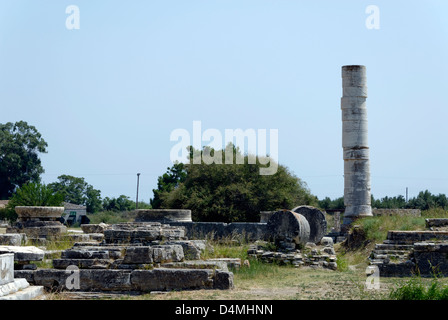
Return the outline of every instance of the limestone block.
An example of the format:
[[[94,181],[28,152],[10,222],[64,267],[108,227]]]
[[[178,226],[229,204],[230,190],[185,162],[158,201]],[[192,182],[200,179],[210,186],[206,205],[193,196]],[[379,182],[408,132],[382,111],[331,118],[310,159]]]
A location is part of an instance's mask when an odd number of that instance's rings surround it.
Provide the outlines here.
[[[151,291],[189,290],[196,289],[209,289],[213,288],[213,270],[205,269],[201,270],[195,269],[179,269],[157,268],[152,270],[134,270],[131,274],[131,282],[133,287],[138,290],[146,292]]]
[[[56,269],[65,269],[70,266],[75,266],[81,269],[106,269],[110,267],[111,263],[112,262],[108,259],[98,259],[94,258],[88,259],[70,259],[67,258],[63,259],[53,259],[53,267]]]
[[[154,250],[152,247],[148,246],[139,246],[137,247],[127,247],[123,262],[125,264],[142,264],[151,263],[153,262],[153,258]]]
[[[183,209],[136,209],[137,215],[134,221],[139,222],[147,222],[151,221],[164,222],[192,222],[191,215],[191,210]]]
[[[184,258],[187,260],[197,260],[201,258],[201,251],[205,250],[205,246],[207,246],[202,242],[206,242],[205,241],[204,239],[201,243],[201,240],[174,240],[176,241],[171,241],[165,242],[165,244],[170,245],[174,244],[175,245],[181,245],[183,249],[184,254]]]
[[[10,234],[0,234],[0,245],[13,246],[20,246],[22,243],[23,236],[20,234],[16,233],[12,233]]]
[[[110,225],[103,223],[99,223],[101,224],[83,224],[82,223],[81,228],[83,232],[88,234],[95,233],[102,233],[109,228],[110,228]]]
[[[17,261],[42,261],[44,257],[45,253],[44,251],[34,246],[0,246],[0,254],[7,253],[13,253],[14,255],[14,260]]]
[[[153,261],[157,263],[183,261],[184,257],[183,249],[181,245],[155,245],[157,246],[152,246],[153,252]]]
[[[111,270],[89,269],[79,269],[79,283],[80,287],[79,289],[73,288],[73,290],[88,291],[128,291],[132,289],[130,281],[130,272],[126,270]],[[41,285],[49,289],[67,290],[66,283],[68,278],[73,275],[73,273],[65,270],[45,269],[40,269],[35,271],[34,272],[34,283],[37,285]]]
[[[84,248],[82,249],[69,249],[62,252],[61,257],[61,258],[66,259],[109,259],[109,252],[105,250],[91,250]]]
[[[213,286],[214,289],[226,290],[234,288],[233,273],[219,270],[215,270],[215,272]]]
[[[14,281],[14,254],[8,253],[6,254],[0,254],[0,286]]]
[[[20,220],[21,219],[44,218],[49,219],[54,218],[52,219],[57,219],[61,217],[64,211],[64,207],[57,207],[35,206],[15,206],[15,210]]]

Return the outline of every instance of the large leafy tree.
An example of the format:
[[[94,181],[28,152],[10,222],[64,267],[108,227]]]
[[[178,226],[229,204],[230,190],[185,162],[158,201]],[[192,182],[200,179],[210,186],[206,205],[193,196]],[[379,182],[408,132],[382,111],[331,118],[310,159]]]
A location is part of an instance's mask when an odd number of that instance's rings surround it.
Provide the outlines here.
[[[39,157],[39,153],[46,153],[48,145],[34,126],[28,124],[24,120],[14,123],[9,122],[5,124],[0,124],[0,199],[7,199],[11,197],[15,189],[29,182],[40,183],[40,176],[44,171]]]
[[[150,199],[150,203],[153,208],[160,208],[162,204],[161,195],[168,193],[172,191],[179,186],[179,184],[185,181],[187,174],[183,163],[175,163],[171,168],[167,167],[167,172],[162,175],[158,177],[157,189],[153,189],[154,196],[153,199]]]
[[[102,210],[101,192],[95,189],[90,185],[86,182],[84,178],[76,177],[68,175],[62,175],[58,177],[58,181],[48,185],[51,189],[63,195],[64,201],[80,205],[86,205],[87,209],[87,212],[92,213]]]
[[[157,201],[152,201],[153,208],[183,208],[192,210],[192,218],[196,221],[251,222],[259,221],[260,211],[282,209],[291,209],[298,205],[317,205],[317,198],[311,194],[305,183],[289,171],[285,166],[279,165],[276,173],[271,175],[259,175],[261,165],[258,161],[254,164],[248,164],[249,155],[242,155],[241,151],[233,146],[233,164],[225,164],[225,151],[230,149],[228,145],[221,153],[223,164],[204,164],[176,164],[171,168],[163,176],[159,177],[158,189],[154,192]],[[244,158],[244,164],[236,164],[236,156]],[[206,150],[208,154],[215,154],[215,150]],[[190,148],[190,155],[199,152]]]

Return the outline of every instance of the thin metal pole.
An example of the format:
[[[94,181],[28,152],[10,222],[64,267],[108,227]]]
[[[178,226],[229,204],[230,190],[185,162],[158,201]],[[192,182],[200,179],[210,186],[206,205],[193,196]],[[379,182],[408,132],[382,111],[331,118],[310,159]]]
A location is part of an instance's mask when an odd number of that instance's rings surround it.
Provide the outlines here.
[[[136,202],[136,211],[138,208],[138,199],[139,183],[139,179],[140,173],[137,173],[137,187]]]

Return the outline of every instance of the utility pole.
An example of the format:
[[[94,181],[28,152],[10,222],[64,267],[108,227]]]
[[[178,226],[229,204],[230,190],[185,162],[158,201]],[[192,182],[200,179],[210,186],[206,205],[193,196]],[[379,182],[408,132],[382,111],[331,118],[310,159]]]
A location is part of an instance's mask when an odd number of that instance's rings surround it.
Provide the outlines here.
[[[137,187],[136,202],[136,211],[138,208],[138,199],[139,183],[139,179],[140,173],[137,173]]]
[[[408,201],[408,187],[406,187],[406,204]]]

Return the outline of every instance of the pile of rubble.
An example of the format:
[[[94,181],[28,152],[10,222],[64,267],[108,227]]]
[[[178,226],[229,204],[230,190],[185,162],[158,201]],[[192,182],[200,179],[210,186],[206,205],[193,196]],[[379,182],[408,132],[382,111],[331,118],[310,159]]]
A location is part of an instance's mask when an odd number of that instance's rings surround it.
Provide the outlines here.
[[[333,270],[337,270],[337,259],[335,251],[333,247],[333,240],[328,237],[323,237],[317,245],[313,243],[307,243],[304,249],[300,250],[292,247],[286,248],[279,248],[281,251],[276,251],[266,250],[266,243],[260,242],[251,246],[247,252],[249,257],[257,259],[264,262],[288,265],[292,265],[296,267],[306,266],[316,268],[327,268]]]

